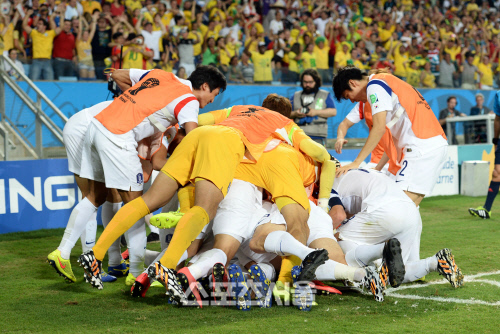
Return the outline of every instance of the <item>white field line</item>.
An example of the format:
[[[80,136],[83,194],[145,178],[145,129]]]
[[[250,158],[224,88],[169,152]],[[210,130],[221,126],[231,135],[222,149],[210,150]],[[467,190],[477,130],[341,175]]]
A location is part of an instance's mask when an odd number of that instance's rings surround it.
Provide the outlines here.
[[[396,289],[390,288],[385,291],[386,296],[403,299],[422,300],[430,300],[440,302],[444,302],[462,304],[496,306],[500,306],[500,301],[494,302],[489,302],[472,298],[470,299],[449,298],[441,297],[425,297],[416,295],[400,294],[396,292],[407,289],[416,289],[439,284],[449,284],[448,280],[444,279],[423,284],[403,285]],[[485,276],[498,275],[500,274],[500,270],[493,272],[480,273],[473,275],[468,275],[464,277],[464,282],[474,282],[490,284],[495,286],[500,287],[500,282],[486,279],[477,279]],[[364,291],[362,292],[370,295],[371,293]]]

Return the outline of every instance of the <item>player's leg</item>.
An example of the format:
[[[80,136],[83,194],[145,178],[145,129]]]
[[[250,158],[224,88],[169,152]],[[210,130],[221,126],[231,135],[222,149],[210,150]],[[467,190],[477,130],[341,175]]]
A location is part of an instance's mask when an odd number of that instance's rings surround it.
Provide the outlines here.
[[[470,208],[469,211],[470,214],[484,219],[489,219],[491,216],[491,211],[492,205],[497,195],[500,188],[500,145],[497,145],[495,153],[495,164],[494,169],[492,174],[492,178],[489,186],[486,200],[484,206],[476,208]]]

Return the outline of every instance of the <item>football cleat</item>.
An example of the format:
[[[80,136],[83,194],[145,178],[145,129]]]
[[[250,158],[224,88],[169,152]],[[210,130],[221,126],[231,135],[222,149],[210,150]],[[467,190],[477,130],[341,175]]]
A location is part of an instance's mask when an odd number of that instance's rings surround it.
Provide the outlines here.
[[[392,287],[396,288],[401,285],[404,279],[406,271],[402,256],[401,246],[399,240],[395,238],[392,238],[385,242],[385,245],[383,251],[383,261],[382,268],[380,272],[384,275],[388,275],[389,282]]]
[[[125,260],[122,260],[120,264],[117,266],[108,266],[108,274],[117,277],[124,277],[128,275],[129,269],[129,264],[128,266]]]
[[[145,297],[147,291],[151,285],[150,280],[147,273],[143,272],[136,278],[131,288],[131,293],[132,297]]]
[[[166,213],[162,213],[155,215],[150,218],[150,224],[161,229],[164,229],[173,228],[178,224],[179,220],[183,217],[184,213],[182,213],[178,210],[179,211],[174,211]]]
[[[71,267],[70,260],[66,260],[61,257],[60,251],[56,249],[56,250],[50,253],[47,257],[47,262],[55,269],[58,274],[64,278],[67,282],[72,283],[76,282],[76,278],[73,272]]]
[[[468,210],[471,215],[484,219],[490,219],[491,217],[491,211],[487,211],[484,207],[481,206],[477,208],[469,208],[469,210]]]
[[[125,283],[126,286],[133,286],[134,283],[136,279],[136,277],[135,277],[129,272],[126,278]]]
[[[312,307],[314,300],[314,295],[308,281],[300,281],[301,271],[303,270],[301,266],[294,266],[291,271],[294,284],[293,282],[294,291],[292,295],[293,304],[301,311],[310,311]]]
[[[258,303],[259,307],[264,308],[270,308],[272,305],[272,292],[270,289],[270,284],[271,284],[270,280],[266,278],[264,271],[256,264],[251,266],[248,270],[252,279],[257,292],[256,293],[256,298],[258,298]]]
[[[108,283],[113,282],[117,280],[117,277],[114,276],[109,274],[104,271],[101,271],[101,278],[102,282],[104,282]],[[87,277],[87,279],[86,282],[88,279]]]
[[[364,267],[366,273],[362,280],[362,286],[367,289],[371,291],[376,301],[381,302],[384,300],[384,292],[386,284],[383,275],[379,274],[374,267]]]
[[[167,294],[170,298],[174,304],[182,305],[186,301],[186,297],[179,282],[178,282],[175,270],[164,267],[159,260],[148,267],[148,275],[150,278],[154,278],[165,286],[167,290]]]
[[[249,311],[251,308],[251,292],[247,284],[245,276],[242,271],[239,265],[233,264],[228,268],[229,280],[231,283],[231,294],[238,310]]]
[[[201,309],[202,305],[202,300],[200,295],[198,286],[198,282],[192,275],[188,268],[184,267],[177,272],[177,278],[187,298],[185,305],[192,306],[198,305]]]
[[[332,294],[330,293],[337,294],[342,294],[342,292],[335,288],[331,286],[327,285],[320,281],[314,280],[316,281],[314,281],[310,283],[311,287],[316,289],[316,294],[327,295]]]
[[[212,269],[212,288],[205,291],[212,291],[212,296],[214,301],[214,305],[219,306],[224,302],[226,306],[232,302],[226,298],[229,296],[228,291],[228,283],[229,279],[227,271],[225,267],[222,263],[216,263]]]
[[[85,272],[85,276],[86,282],[91,284],[94,287],[98,289],[103,289],[103,283],[100,274],[102,270],[102,266],[101,261],[97,260],[94,255],[93,250],[88,250],[90,251],[86,252],[79,257],[78,261],[83,268]]]
[[[157,233],[151,232],[147,237],[147,243],[156,243],[160,241],[159,236],[159,234]]]
[[[328,259],[328,251],[325,249],[317,249],[307,255],[302,262],[301,266],[300,277],[297,278],[297,280],[302,282],[306,281],[310,281],[314,280],[317,267],[325,263]]]
[[[438,263],[437,269],[439,274],[444,276],[450,283],[455,289],[463,285],[464,276],[461,271],[455,263],[454,257],[452,254],[450,249],[444,248],[437,253],[436,256]]]

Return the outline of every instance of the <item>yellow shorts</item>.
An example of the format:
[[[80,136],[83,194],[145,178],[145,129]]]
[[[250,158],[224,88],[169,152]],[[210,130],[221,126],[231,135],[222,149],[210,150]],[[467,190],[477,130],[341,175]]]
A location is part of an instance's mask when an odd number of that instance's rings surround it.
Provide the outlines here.
[[[233,178],[236,168],[244,156],[245,151],[245,147],[238,133],[229,127],[219,126],[203,126],[195,129],[188,134],[181,142],[167,162],[160,170],[173,178],[183,186],[190,182],[194,183],[194,178],[202,178],[210,181],[220,189],[225,197]]]
[[[310,211],[309,200],[304,187],[304,181],[301,172],[301,164],[298,157],[302,154],[286,144],[281,144],[271,151],[263,153],[259,160],[253,164],[242,163],[237,168],[234,178],[242,180],[263,188],[270,192],[274,198],[286,196],[292,199],[308,211]]]

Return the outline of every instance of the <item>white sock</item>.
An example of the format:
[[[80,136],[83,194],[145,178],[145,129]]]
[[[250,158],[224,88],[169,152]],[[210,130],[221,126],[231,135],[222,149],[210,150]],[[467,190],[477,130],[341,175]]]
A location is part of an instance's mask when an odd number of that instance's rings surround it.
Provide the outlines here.
[[[406,273],[404,278],[403,283],[411,282],[419,279],[423,277],[431,272],[437,271],[438,259],[437,261],[436,255],[428,258],[417,261],[409,262],[405,264]]]
[[[265,274],[267,279],[271,281],[273,281],[275,280],[276,272],[274,266],[269,263],[257,263],[257,264],[262,270]]]
[[[71,251],[74,246],[79,238],[86,227],[92,216],[97,210],[97,209],[86,197],[75,206],[70,215],[67,226],[60,244],[58,248],[60,251],[63,259],[69,259]]]
[[[102,206],[101,217],[104,228],[106,228],[109,223],[116,213],[121,207],[123,203],[114,203],[106,201]],[[108,266],[119,266],[122,260],[121,253],[121,248],[120,244],[121,238],[119,238],[108,248]]]
[[[154,261],[158,256],[160,252],[150,250],[146,249],[145,254],[145,258],[144,263],[146,267],[150,265],[152,263],[154,263]]]
[[[156,252],[150,251],[146,249],[146,258],[145,263],[146,267],[160,260],[163,256],[166,251],[166,249],[158,253],[159,252]],[[188,258],[188,254],[187,249],[182,255],[178,263],[178,266],[181,262],[182,263]],[[157,255],[152,261],[148,263],[149,259],[148,260],[148,252],[152,252],[149,254],[156,253]],[[147,272],[147,268],[146,268],[144,272]]]
[[[363,267],[367,266],[372,262],[382,257],[384,247],[384,243],[380,244],[374,245],[360,245],[353,249],[345,253],[345,257],[346,261],[349,266],[359,267]]]
[[[146,231],[145,223],[143,218],[140,218],[125,234],[129,251],[129,260],[130,262],[129,271],[135,278],[142,273],[144,269],[144,265],[145,251],[147,242]]]
[[[267,235],[264,245],[264,249],[268,252],[276,254],[280,256],[285,256],[294,255],[298,257],[302,260],[310,253],[315,250],[304,245],[297,240],[290,234],[288,232],[280,231],[273,231]]]
[[[149,225],[150,231],[152,233],[160,234],[159,233],[159,228],[151,225]]]
[[[213,267],[217,263],[221,263],[225,265],[227,261],[227,256],[222,250],[215,248],[201,254],[198,260],[189,267],[190,272],[195,279],[198,279],[202,277],[207,275],[207,274]]]
[[[80,238],[81,239],[82,251],[86,252],[93,248],[95,244],[96,240],[97,222],[96,218],[97,212],[97,211],[92,215],[91,219],[87,224],[86,228],[84,229]]]

